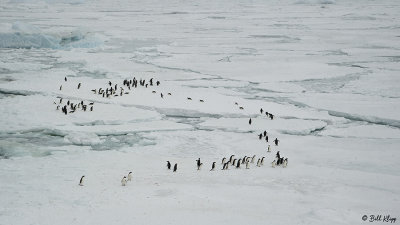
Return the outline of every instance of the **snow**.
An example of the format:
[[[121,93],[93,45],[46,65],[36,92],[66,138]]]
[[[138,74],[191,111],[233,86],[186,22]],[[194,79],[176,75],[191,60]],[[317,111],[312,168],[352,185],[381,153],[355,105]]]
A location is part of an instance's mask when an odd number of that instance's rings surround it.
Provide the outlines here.
[[[400,141],[399,98],[399,1],[381,1],[304,0],[238,1],[217,0],[211,2],[177,1],[162,3],[158,1],[26,0],[0,0],[0,224],[161,224],[363,224],[362,215],[381,214],[399,218],[400,205],[399,152]],[[232,155],[236,158],[256,156],[249,169],[231,167],[222,171],[221,159]],[[104,98],[90,90],[109,87],[110,82],[124,88],[124,95]],[[135,78],[162,82],[159,86],[140,87],[130,90],[122,84],[123,80]],[[57,106],[64,106],[68,100],[74,103],[93,104],[93,111],[78,109],[65,115]],[[289,162],[287,167],[270,167],[278,150]],[[121,181],[132,170],[134,179],[121,187]],[[166,168],[166,161],[179,165],[176,173]],[[264,130],[268,132],[269,142],[258,137]],[[204,163],[200,171],[195,167],[198,157]],[[264,166],[256,167],[256,161],[265,156]],[[83,187],[78,185],[81,175],[85,175]],[[216,162],[216,171],[210,171],[212,162]],[[267,118],[265,112],[273,113],[274,119]],[[280,140],[278,147],[272,141],[276,138]]]

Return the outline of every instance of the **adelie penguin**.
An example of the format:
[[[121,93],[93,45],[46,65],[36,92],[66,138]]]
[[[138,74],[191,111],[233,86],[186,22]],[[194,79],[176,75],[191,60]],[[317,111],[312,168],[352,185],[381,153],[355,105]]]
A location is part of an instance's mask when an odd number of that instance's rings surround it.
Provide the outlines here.
[[[64,78],[65,82],[67,82],[67,77]]]
[[[210,171],[212,171],[216,168],[215,167],[216,162],[213,162],[212,165],[212,167]]]
[[[272,163],[271,161],[271,165],[274,169],[276,165],[276,161],[275,159]]]
[[[260,111],[261,115],[263,113],[263,109],[261,107]]]
[[[250,117],[249,121],[249,125],[251,125],[252,121]]]
[[[79,83],[77,89],[80,89],[81,85],[81,83]]]
[[[128,175],[127,180],[130,181],[132,180],[132,172],[129,172]]]
[[[173,172],[176,172],[177,170],[177,162],[174,166]]]
[[[222,163],[220,164],[224,164],[226,160],[225,156],[222,160]]]
[[[267,131],[265,130],[263,134],[264,134],[264,137],[267,136]]]
[[[268,149],[267,152],[270,152],[270,145],[268,145]]]
[[[279,140],[276,138],[274,141],[275,145],[278,146]]]
[[[86,176],[82,176],[79,183],[80,186],[83,186],[84,177]]]
[[[124,176],[121,181],[122,186],[126,186],[127,182],[126,176]]]
[[[260,140],[262,139],[262,133],[261,133],[258,135]]]
[[[167,167],[170,171],[171,168],[171,165],[169,161],[167,161]]]
[[[200,169],[202,165],[201,161],[200,163],[200,157],[197,161],[196,159],[197,163],[197,170],[201,170]]]

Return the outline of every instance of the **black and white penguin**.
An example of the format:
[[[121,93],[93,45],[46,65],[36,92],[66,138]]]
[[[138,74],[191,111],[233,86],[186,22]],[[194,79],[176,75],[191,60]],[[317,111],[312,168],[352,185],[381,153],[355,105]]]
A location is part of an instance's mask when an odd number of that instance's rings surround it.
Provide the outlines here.
[[[213,162],[212,165],[212,167],[210,171],[213,171],[215,168],[215,163],[217,162]]]
[[[59,89],[60,90],[62,90],[62,84]]]
[[[160,81],[157,81],[156,84],[158,87],[160,85]]]
[[[170,171],[171,168],[171,165],[169,161],[167,161],[167,167]]]
[[[169,93],[167,94],[171,96],[173,94]]]
[[[268,149],[267,152],[270,152],[270,145],[268,145]]]
[[[79,83],[77,88],[78,90],[81,86],[81,83]]]
[[[132,180],[132,172],[129,172],[128,175],[127,180],[130,181]]]
[[[161,92],[161,98],[163,98],[163,94]]]
[[[65,82],[67,82],[67,77],[64,78]]]
[[[277,158],[279,159],[280,157],[280,152],[278,151],[277,150],[276,157]]]
[[[223,165],[223,169],[221,170],[228,170],[229,166],[229,161],[227,162]]]
[[[85,180],[83,180],[85,176],[82,176],[79,183],[80,186],[83,186],[83,181]]]
[[[198,101],[203,102],[205,101],[201,99]]]
[[[249,121],[249,125],[251,125],[252,121],[250,117]]]
[[[238,103],[236,102],[233,104],[238,105]]]
[[[232,162],[233,158],[235,155],[231,155],[229,161],[227,162]]]
[[[197,160],[196,159],[197,163],[197,170],[201,170],[200,169],[203,163],[201,163],[200,158]]]
[[[261,162],[260,160],[260,165],[263,165],[264,159],[266,157],[262,157]]]
[[[266,142],[269,142],[269,138],[267,134],[265,137]]]
[[[234,166],[236,162],[237,159],[233,159],[232,164]]]
[[[264,134],[264,137],[267,136],[267,131],[265,130],[263,134]]]
[[[157,92],[153,90],[152,93],[156,93]]]
[[[188,97],[187,98],[188,100],[192,100],[192,98]]]
[[[257,162],[257,166],[260,167],[260,163],[261,159],[259,158]]]
[[[174,166],[173,172],[176,172],[177,170],[177,162]]]
[[[241,163],[244,164],[245,164],[247,157],[248,156],[244,156],[244,158],[243,158]]]
[[[239,159],[237,163],[236,168],[240,168],[241,163],[241,159]]]
[[[263,113],[263,109],[261,107],[260,111],[261,115]]]
[[[272,114],[270,114],[270,119],[273,120],[274,119],[274,115]]]
[[[260,140],[262,139],[262,133],[261,133],[258,135]]]
[[[249,169],[249,160],[247,160],[246,163],[246,169]]]
[[[283,167],[286,168],[288,163],[288,158],[285,158],[283,162]]]
[[[239,107],[239,109],[243,110],[245,108],[243,107]]]
[[[271,161],[271,165],[274,169],[276,165],[276,161],[275,159],[272,163]]]
[[[225,156],[222,160],[221,164],[224,164],[226,160]]]
[[[266,116],[269,117],[269,113],[267,112],[265,112]]]
[[[274,141],[275,145],[278,146],[279,140],[276,138]]]
[[[122,186],[126,186],[127,182],[126,176],[124,176],[121,181]]]

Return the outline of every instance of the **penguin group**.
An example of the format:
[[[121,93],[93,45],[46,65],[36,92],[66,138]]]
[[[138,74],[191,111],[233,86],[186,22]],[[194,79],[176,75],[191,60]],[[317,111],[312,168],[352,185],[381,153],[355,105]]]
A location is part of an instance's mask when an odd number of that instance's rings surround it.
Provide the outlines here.
[[[177,172],[178,166],[177,168],[177,164],[176,162],[173,168],[173,172]],[[167,169],[170,170],[171,170],[171,164],[168,160],[167,162]]]
[[[70,100],[65,101],[62,97],[58,97],[56,98],[60,100],[53,101],[56,106],[56,110],[61,110],[62,113],[66,115],[69,114],[77,112],[79,110],[84,112],[89,111],[93,111],[94,102],[92,102],[86,103],[82,100],[77,103],[75,103]],[[65,104],[63,104],[63,99],[64,101]]]
[[[281,167],[286,168],[288,164],[288,158],[285,158],[280,156],[280,152],[278,151],[276,154],[276,159],[271,163],[273,168],[275,168],[277,166],[283,166]]]

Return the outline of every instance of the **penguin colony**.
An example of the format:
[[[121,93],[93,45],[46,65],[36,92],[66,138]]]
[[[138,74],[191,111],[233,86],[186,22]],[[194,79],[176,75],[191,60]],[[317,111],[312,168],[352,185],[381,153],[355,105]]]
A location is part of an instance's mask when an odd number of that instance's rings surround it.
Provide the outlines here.
[[[124,79],[122,84],[108,82],[105,87],[96,88],[91,90],[92,94],[99,95],[104,98],[112,98],[133,93],[133,89],[142,87],[146,88],[154,86],[159,86],[161,82],[152,78],[147,81],[141,78],[138,81],[135,76],[133,79]],[[221,159],[221,170],[229,170],[229,168],[242,169],[240,168],[250,169],[250,165],[256,164],[256,167],[260,167],[264,165],[265,156],[258,157],[256,162],[256,155],[251,156],[235,157],[235,155],[231,155],[230,157],[225,157]],[[57,97],[57,100],[53,102],[56,106],[56,110],[61,110],[62,113],[66,115],[80,111],[86,112],[87,111],[93,111],[94,102],[85,102],[82,100],[74,102],[71,100],[64,99],[61,97]],[[275,168],[275,167],[279,166],[286,168],[288,164],[288,158],[281,157],[280,152],[277,151],[275,158],[271,163],[271,167]],[[271,146],[269,140],[268,132],[265,130],[258,135],[259,140],[265,140],[268,145],[267,148],[267,153],[271,153]],[[121,185],[125,187],[132,178],[132,172],[129,172],[127,176],[123,176],[121,180]],[[275,115],[260,108],[260,114],[271,120],[274,120]],[[177,173],[178,167],[176,162],[174,166],[167,160],[167,169]],[[196,166],[197,170],[201,170],[203,163],[199,157],[196,161]],[[210,171],[215,171],[217,162],[212,162]],[[277,148],[280,141],[276,137],[272,142]],[[83,187],[85,176],[82,176],[78,184]],[[240,106],[237,102],[233,103],[241,110],[245,110],[244,106]],[[78,83],[76,87],[78,91],[83,87],[82,83]],[[253,122],[252,118],[249,118],[248,123],[251,126]],[[64,90],[62,84],[59,88],[60,92]],[[160,97],[164,99],[164,94],[160,92]],[[187,97],[187,100],[192,101],[192,97]],[[200,102],[205,103],[204,99],[199,99]],[[157,91],[154,90],[151,92],[156,95]],[[65,76],[64,81],[66,82],[69,80]],[[169,91],[166,95],[173,96]]]

